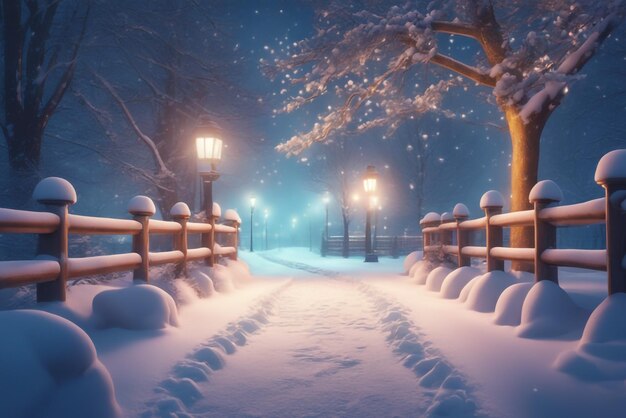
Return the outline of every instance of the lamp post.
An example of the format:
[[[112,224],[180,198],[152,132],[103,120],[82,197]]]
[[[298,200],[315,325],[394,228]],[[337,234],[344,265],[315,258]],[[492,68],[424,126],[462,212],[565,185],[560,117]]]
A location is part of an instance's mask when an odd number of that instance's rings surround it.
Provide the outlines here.
[[[376,192],[378,175],[374,166],[367,166],[366,171],[363,177],[363,184],[365,193],[371,197],[367,200],[365,238],[365,262],[378,262],[378,256],[372,251],[371,230],[371,217],[373,209],[372,204],[372,198]]]
[[[206,218],[213,226],[214,223],[213,208],[212,183],[219,178],[219,174],[216,169],[217,164],[221,159],[222,146],[221,131],[218,125],[204,117],[194,131],[198,163],[198,172],[202,179],[203,191],[203,205]],[[214,234],[214,227],[209,234],[203,234],[203,245],[211,249],[211,256],[206,260],[211,267],[214,263],[214,257],[213,252],[215,235]]]
[[[254,210],[256,202],[256,198],[251,196],[250,201],[250,252],[254,252],[253,245],[253,228],[254,230],[253,218]]]
[[[265,209],[264,212],[264,231],[265,247],[266,252],[268,249],[268,221],[269,213],[268,209]]]
[[[323,198],[323,200],[325,207],[325,227],[324,231],[325,237],[327,240],[329,236],[328,233],[329,213],[329,206],[330,198],[327,192]]]
[[[374,214],[373,229],[373,241],[372,248],[374,253],[376,252],[377,248],[378,229],[379,221],[378,223],[379,215],[379,211],[383,208],[379,204],[379,200],[378,196],[372,196],[370,199],[370,206]]]
[[[291,220],[292,233],[291,234],[292,242],[292,246],[296,246],[296,228],[298,220],[295,216]]]

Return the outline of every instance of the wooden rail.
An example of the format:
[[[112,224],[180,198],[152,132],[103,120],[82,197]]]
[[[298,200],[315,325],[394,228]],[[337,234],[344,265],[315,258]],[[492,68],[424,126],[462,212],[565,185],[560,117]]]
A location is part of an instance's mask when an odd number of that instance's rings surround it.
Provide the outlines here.
[[[626,150],[617,150],[609,153],[602,158],[596,171],[595,179],[605,190],[605,197],[566,206],[556,206],[562,199],[562,193],[557,185],[549,180],[540,181],[532,188],[529,197],[534,209],[501,214],[504,200],[497,191],[489,191],[482,196],[480,205],[486,216],[468,221],[467,207],[462,204],[456,205],[453,212],[455,223],[441,221],[449,218],[449,214],[428,213],[420,222],[424,239],[423,253],[425,259],[437,263],[455,257],[459,267],[469,266],[472,258],[482,258],[487,260],[487,271],[502,270],[504,260],[527,262],[533,263],[535,280],[550,280],[558,283],[558,266],[566,266],[607,271],[608,281],[608,293],[626,292]],[[556,249],[557,231],[562,227],[595,224],[605,224],[607,233],[606,249],[596,250],[572,249]],[[511,248],[503,246],[503,228],[530,226],[534,229],[534,248]],[[469,234],[484,229],[486,238],[484,246],[469,245]],[[451,234],[454,242],[450,243],[447,237]]]
[[[0,261],[0,288],[15,287],[30,284],[37,284],[37,301],[65,300],[66,280],[97,274],[105,274],[122,271],[133,271],[133,279],[149,283],[149,268],[156,265],[177,264],[177,274],[184,272],[189,261],[204,260],[211,266],[216,255],[237,259],[237,238],[240,222],[238,215],[232,210],[226,211],[226,224],[215,223],[221,214],[218,205],[211,217],[203,222],[189,222],[191,215],[188,206],[181,202],[174,205],[170,214],[175,221],[166,221],[151,219],[156,210],[152,201],[146,196],[135,196],[129,204],[129,210],[134,219],[120,219],[85,216],[68,213],[69,207],[76,202],[76,194],[72,185],[65,180],[53,177],[42,180],[35,189],[33,198],[46,206],[46,212],[37,212],[0,208],[0,233],[27,234],[39,234],[36,260]],[[129,235],[134,239],[131,253],[74,258],[69,256],[68,245],[70,235]],[[157,234],[172,235],[174,249],[169,251],[150,252],[150,237]],[[188,248],[188,238],[189,234],[202,234],[205,245],[197,248]],[[226,246],[217,245],[217,239]]]

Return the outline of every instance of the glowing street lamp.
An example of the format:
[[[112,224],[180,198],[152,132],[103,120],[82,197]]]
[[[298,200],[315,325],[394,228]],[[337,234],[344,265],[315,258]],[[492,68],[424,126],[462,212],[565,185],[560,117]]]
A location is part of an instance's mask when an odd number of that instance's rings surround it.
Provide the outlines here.
[[[373,208],[372,205],[372,198],[376,194],[378,174],[376,171],[375,167],[370,165],[366,169],[366,171],[363,177],[363,185],[365,193],[370,196],[366,210],[365,246],[365,262],[378,262],[378,256],[372,251],[371,228],[371,220]]]
[[[254,230],[253,218],[254,210],[256,202],[256,198],[251,196],[250,201],[250,252],[254,252],[253,245],[253,228]]]
[[[206,219],[213,223],[213,206],[212,183],[219,178],[219,174],[216,168],[221,158],[223,142],[221,138],[222,134],[220,127],[209,119],[205,117],[201,119],[194,131],[194,135],[198,161],[198,172],[202,180],[203,188],[204,208]],[[207,241],[202,244],[213,249],[214,237],[214,233],[204,235]],[[212,254],[207,260],[209,265],[212,266],[214,262],[214,255]]]

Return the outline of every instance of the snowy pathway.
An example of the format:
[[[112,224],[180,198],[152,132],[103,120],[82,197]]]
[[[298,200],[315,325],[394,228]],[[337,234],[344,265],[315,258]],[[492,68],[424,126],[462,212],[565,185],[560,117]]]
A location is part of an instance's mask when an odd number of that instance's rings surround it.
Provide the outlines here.
[[[270,260],[298,270],[297,278],[260,303],[252,313],[234,322],[192,352],[172,369],[170,377],[161,383],[143,416],[168,416],[170,412],[205,417],[329,417],[335,416],[375,417],[447,415],[456,417],[479,416],[470,389],[455,368],[422,338],[417,327],[406,318],[404,309],[392,300],[380,296],[368,286],[336,273],[300,263]]]

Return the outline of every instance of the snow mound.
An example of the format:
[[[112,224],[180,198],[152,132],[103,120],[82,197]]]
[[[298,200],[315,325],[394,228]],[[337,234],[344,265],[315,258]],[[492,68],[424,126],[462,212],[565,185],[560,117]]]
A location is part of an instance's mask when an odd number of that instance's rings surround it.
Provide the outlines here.
[[[142,195],[137,195],[130,200],[128,204],[128,212],[134,215],[144,215],[151,216],[156,213],[156,208],[153,202],[149,197]]]
[[[505,289],[517,282],[515,276],[502,271],[491,271],[473,280],[469,283],[475,282],[469,292],[466,303],[468,308],[480,312],[493,312],[495,308],[498,299]]]
[[[477,276],[470,280],[463,288],[460,293],[458,298],[459,302],[464,303],[466,302],[473,287],[478,280],[481,276]]]
[[[170,210],[170,215],[173,217],[177,217],[188,218],[191,216],[191,212],[187,204],[183,202],[176,202],[178,203],[174,204]]]
[[[574,350],[563,353],[557,358],[554,365],[557,369],[575,376],[583,380],[604,381],[609,380],[626,380],[626,321],[626,293],[616,293],[606,298],[592,313],[586,325],[578,347]]]
[[[626,149],[619,149],[608,152],[600,160],[595,171],[594,180],[598,183],[603,183],[608,180],[626,178]]]
[[[465,266],[456,269],[446,276],[441,287],[441,294],[443,298],[450,299],[455,299],[459,297],[462,290],[471,280],[481,274],[480,270],[469,266]]]
[[[226,266],[230,271],[231,277],[235,285],[240,286],[244,285],[251,282],[252,278],[250,274],[249,267],[242,261],[238,260],[234,260],[226,259]]]
[[[428,275],[433,268],[433,266],[429,261],[422,260],[415,263],[411,270],[411,277],[413,282],[419,285],[423,285],[426,283]]]
[[[495,190],[489,190],[483,194],[480,200],[479,205],[481,209],[489,208],[494,207],[502,208],[504,205],[504,199],[501,193]]]
[[[210,275],[213,279],[213,283],[216,291],[222,293],[227,293],[233,291],[235,288],[234,284],[231,270],[224,266],[216,264],[210,269]]]
[[[516,326],[521,323],[521,312],[524,301],[533,284],[524,282],[514,284],[504,290],[496,303],[494,323],[498,325],[507,325]]]
[[[406,256],[403,262],[403,268],[404,274],[409,274],[411,269],[415,264],[416,263],[421,260],[422,256],[420,251],[414,251],[412,252]]]
[[[452,269],[443,266],[439,266],[431,271],[428,275],[426,281],[426,289],[430,291],[439,292],[441,289],[444,280],[452,271]]]
[[[579,327],[584,316],[584,311],[574,303],[568,294],[557,284],[547,279],[534,284],[525,299],[522,308],[520,325],[517,330],[517,335],[526,338],[541,338],[557,336],[567,333]]]
[[[190,272],[187,280],[195,290],[200,297],[205,298],[212,296],[216,292],[213,281],[208,275],[203,272],[199,270],[194,270]]]
[[[2,416],[19,418],[38,417],[86,417],[103,418],[116,417],[121,415],[115,396],[112,380],[107,370],[99,361],[93,343],[86,333],[70,321],[49,313],[31,310],[0,311],[0,333],[3,337],[3,342],[0,346],[0,405],[2,405]]]
[[[115,327],[134,330],[161,329],[169,325],[178,326],[178,315],[176,305],[172,297],[165,291],[155,286],[147,284],[139,284],[124,288],[102,291],[93,298],[93,308],[94,318],[98,326],[105,328]]]

